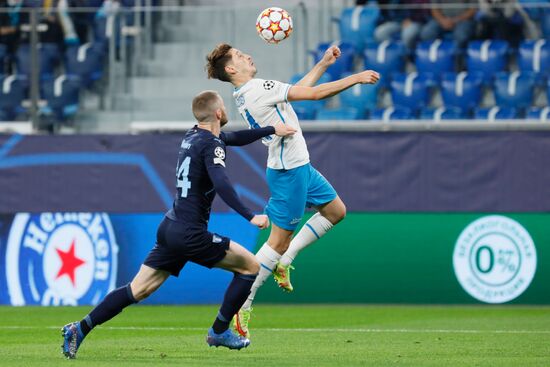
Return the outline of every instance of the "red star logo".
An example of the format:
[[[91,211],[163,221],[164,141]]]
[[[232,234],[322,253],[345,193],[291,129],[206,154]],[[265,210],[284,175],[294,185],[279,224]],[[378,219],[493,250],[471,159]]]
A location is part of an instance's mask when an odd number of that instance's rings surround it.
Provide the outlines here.
[[[55,279],[59,279],[61,276],[66,275],[70,278],[74,288],[75,284],[75,272],[77,268],[86,263],[81,259],[75,256],[75,241],[74,238],[69,249],[66,253],[60,249],[56,249],[62,263],[61,267]]]

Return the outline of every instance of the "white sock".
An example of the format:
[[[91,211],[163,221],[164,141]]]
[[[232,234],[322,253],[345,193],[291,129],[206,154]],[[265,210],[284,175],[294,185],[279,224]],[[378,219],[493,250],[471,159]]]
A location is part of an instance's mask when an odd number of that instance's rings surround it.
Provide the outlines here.
[[[256,279],[251,288],[251,292],[246,301],[243,305],[242,308],[247,310],[250,309],[255,296],[257,291],[263,284],[268,277],[271,276],[273,270],[278,261],[281,257],[281,255],[271,248],[267,242],[260,248],[260,249],[255,256],[260,264],[260,270],[258,275]]]
[[[316,213],[308,220],[292,240],[287,250],[280,259],[280,263],[286,266],[290,265],[301,250],[302,250],[318,239],[325,235],[334,225],[326,218],[319,213]]]

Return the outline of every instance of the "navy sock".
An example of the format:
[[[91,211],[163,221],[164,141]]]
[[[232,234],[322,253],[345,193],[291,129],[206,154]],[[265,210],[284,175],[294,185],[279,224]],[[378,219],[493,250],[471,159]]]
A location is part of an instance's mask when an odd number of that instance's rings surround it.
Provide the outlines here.
[[[246,275],[235,273],[233,280],[229,285],[224,296],[224,299],[219,311],[217,317],[212,326],[213,329],[216,334],[221,334],[229,328],[230,321],[244,303],[250,293],[251,288],[258,274],[252,275]]]
[[[137,302],[131,291],[130,284],[116,289],[109,293],[80,323],[81,329],[84,335],[87,335],[94,327],[103,323],[111,319],[122,311],[126,307]]]

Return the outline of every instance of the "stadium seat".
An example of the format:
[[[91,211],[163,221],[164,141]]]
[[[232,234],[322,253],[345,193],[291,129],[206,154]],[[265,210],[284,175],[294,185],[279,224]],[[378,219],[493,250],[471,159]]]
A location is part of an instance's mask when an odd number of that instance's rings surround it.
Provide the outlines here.
[[[371,120],[379,120],[387,122],[391,120],[408,120],[414,118],[414,113],[409,108],[399,107],[389,107],[387,108],[377,109],[371,112]]]
[[[61,121],[66,120],[66,119],[75,115],[79,107],[79,95],[81,83],[80,77],[73,75],[61,75],[54,79],[53,78],[44,80],[41,83],[41,98],[47,101],[47,106],[41,109],[42,115],[51,116]]]
[[[543,121],[541,122],[546,122],[550,121],[550,107],[546,106],[548,107],[540,108],[534,107],[530,109],[529,110],[527,114],[527,119],[536,120]]]
[[[314,100],[298,101],[292,102],[292,106],[297,115],[300,120],[313,120],[318,110],[322,109],[326,104],[328,100],[324,99],[322,100]],[[304,76],[304,74],[296,74],[291,77],[289,84],[295,84],[301,80]],[[317,81],[316,85],[325,83],[330,82],[330,76],[325,74]]]
[[[3,74],[5,70],[4,70],[6,58],[7,56],[7,48],[5,45],[1,44],[0,45],[0,74]]]
[[[46,77],[53,76],[55,68],[60,60],[60,52],[57,44],[48,43],[38,44],[39,52],[39,72],[41,77]],[[21,74],[29,76],[31,72],[31,54],[30,46],[27,44],[21,44],[16,51],[16,62],[18,74]]]
[[[26,77],[22,76],[12,75],[10,76],[0,76],[0,109],[5,113],[5,118],[14,119],[17,114],[22,111],[21,103],[25,98],[25,91]]]
[[[366,6],[358,6],[344,9],[341,14],[340,18],[338,19],[341,40],[352,45],[359,54],[362,51],[366,43],[374,40],[374,32],[380,13],[378,6],[374,3]]]
[[[342,107],[340,108],[329,109],[323,108],[318,111],[316,117],[317,120],[357,120],[365,118],[364,112],[356,108],[348,107]]]
[[[453,107],[440,107],[435,109],[429,108],[423,109],[420,115],[421,119],[426,119],[435,121],[448,120],[464,119],[466,117],[462,109]]]
[[[542,39],[538,40],[528,40],[521,43],[519,49],[518,61],[519,69],[523,72],[531,72],[540,73],[544,76],[550,74],[550,41]]]
[[[484,83],[490,83],[495,73],[502,71],[504,71],[507,64],[507,55],[509,48],[507,41],[497,40],[485,40],[483,41],[473,41],[468,44],[467,51],[467,70],[470,72],[482,72],[484,75]]]
[[[103,70],[103,55],[100,43],[87,43],[81,46],[75,46],[67,48],[65,55],[65,64],[66,74],[77,75],[81,78],[84,87],[89,87],[94,82],[101,79]]]
[[[422,74],[416,73],[405,74],[401,73],[397,73],[392,76],[391,87],[391,91],[392,101],[395,106],[409,108],[416,111],[428,105],[430,97],[430,85],[429,78]]]
[[[494,92],[497,105],[518,108],[526,108],[531,106],[533,100],[535,81],[535,76],[531,73],[526,73],[514,72],[510,73],[502,72],[495,75]]]
[[[505,107],[500,107],[497,106],[489,108],[479,108],[475,110],[474,117],[475,119],[479,119],[491,121],[499,120],[516,119],[518,115],[517,110],[513,108]]]
[[[442,40],[438,39],[433,41],[426,41],[419,43],[415,51],[416,57],[416,66],[418,72],[428,73],[432,73],[437,76],[445,72],[451,72],[455,71],[455,57],[457,53],[457,48],[454,42],[449,40]]]
[[[374,85],[370,84],[357,84],[352,87],[340,93],[339,96],[342,107],[350,107],[355,108],[364,113],[366,110],[376,108],[378,99],[378,92],[381,87],[377,84]]]
[[[339,47],[341,51],[341,55],[334,64],[329,67],[326,72],[331,78],[331,80],[341,79],[342,74],[346,73],[351,72],[353,68],[354,50],[352,44],[336,41],[332,43],[323,43],[319,44],[317,48],[313,53],[315,63],[319,62],[322,58],[324,56],[325,52],[330,46],[335,45]]]
[[[541,23],[541,27],[543,36],[548,40],[550,40],[550,9],[546,8],[542,16]]]
[[[364,67],[365,70],[371,69],[375,70],[381,74],[381,78],[379,83],[385,86],[389,85],[389,79],[385,76],[398,72],[404,72],[405,66],[406,47],[400,42],[385,41],[380,43],[371,43],[366,46],[363,53]]]
[[[441,91],[443,102],[446,107],[452,107],[461,109],[465,112],[467,112],[478,105],[481,97],[481,86],[483,79],[483,75],[479,73],[473,73],[462,72],[458,73],[445,73],[442,78],[441,85]]]

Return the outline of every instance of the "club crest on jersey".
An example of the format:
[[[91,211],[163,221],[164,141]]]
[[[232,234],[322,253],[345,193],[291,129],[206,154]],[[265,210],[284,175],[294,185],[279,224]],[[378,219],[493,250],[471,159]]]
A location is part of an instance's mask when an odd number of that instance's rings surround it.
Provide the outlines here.
[[[20,213],[15,216],[8,236],[6,254],[6,275],[10,301],[12,305],[80,305],[84,304],[95,305],[115,286],[117,270],[117,257],[118,249],[109,217],[106,213],[46,213],[36,214]]]
[[[275,87],[275,82],[270,80],[266,81],[263,84],[264,89],[269,90],[273,89],[274,85]]]
[[[244,96],[240,95],[242,96],[238,96],[235,101],[236,101],[236,106],[239,107],[243,106],[245,104],[245,100]]]

